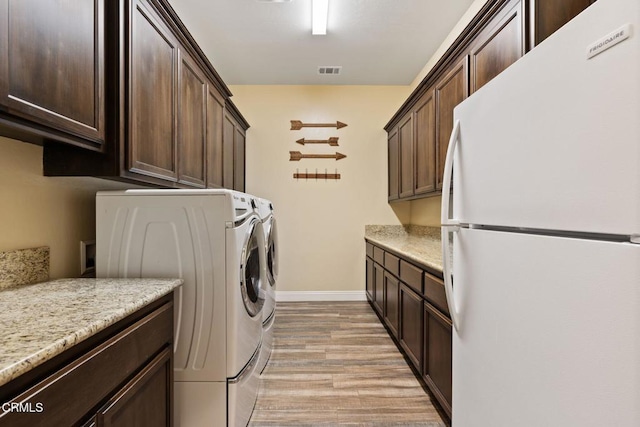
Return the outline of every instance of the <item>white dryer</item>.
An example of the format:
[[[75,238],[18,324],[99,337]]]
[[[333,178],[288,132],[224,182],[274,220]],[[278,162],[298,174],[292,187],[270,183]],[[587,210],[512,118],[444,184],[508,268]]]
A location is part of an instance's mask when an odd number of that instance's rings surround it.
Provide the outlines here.
[[[185,281],[175,307],[174,383],[175,401],[175,427],[224,426],[247,426],[258,396],[259,378],[258,366],[263,330],[263,311],[268,283],[266,271],[266,244],[262,221],[257,213],[257,203],[252,196],[228,190],[129,190],[117,192],[98,192],[97,197],[97,255],[96,264],[98,277],[180,277]]]
[[[270,357],[273,347],[273,326],[275,319],[276,295],[276,284],[278,272],[278,245],[277,228],[273,205],[269,200],[263,199],[258,199],[258,212],[263,224],[263,228],[265,235],[267,259],[267,274],[268,282],[266,302],[263,311],[263,344],[261,348],[260,359],[258,363],[259,372],[263,371]]]

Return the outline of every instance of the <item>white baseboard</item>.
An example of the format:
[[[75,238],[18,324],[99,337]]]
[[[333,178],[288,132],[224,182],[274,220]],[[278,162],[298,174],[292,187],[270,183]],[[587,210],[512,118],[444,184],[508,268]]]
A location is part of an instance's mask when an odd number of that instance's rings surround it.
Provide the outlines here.
[[[322,301],[366,301],[366,294],[364,290],[360,291],[276,291],[276,301],[281,302],[299,302]]]

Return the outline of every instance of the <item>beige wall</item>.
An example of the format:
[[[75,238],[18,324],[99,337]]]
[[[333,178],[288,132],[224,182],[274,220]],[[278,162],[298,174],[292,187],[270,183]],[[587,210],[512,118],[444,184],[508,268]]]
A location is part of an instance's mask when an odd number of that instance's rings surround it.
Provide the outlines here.
[[[384,126],[409,93],[409,87],[401,86],[232,86],[233,100],[251,125],[247,137],[247,192],[273,201],[278,219],[281,267],[278,287],[279,291],[351,291],[364,289],[364,225],[369,224],[398,224],[409,222],[409,203],[402,203],[391,206],[387,203],[387,146]],[[306,128],[299,131],[290,131],[290,119],[310,122],[343,122],[349,125],[339,130]],[[309,153],[343,153],[348,157],[339,161],[313,159],[289,162],[289,152],[293,150]],[[297,171],[314,173],[317,169],[319,173],[338,171],[343,178],[336,181],[294,180],[293,173]],[[294,142],[300,138],[323,139],[338,135],[340,146],[308,145],[304,147]]]
[[[479,11],[489,0],[475,0],[430,59],[427,62],[421,71],[410,85],[411,90],[414,90],[442,57],[446,51]],[[440,210],[441,196],[421,199],[411,202],[410,224],[429,226],[439,226],[441,222],[440,219]]]
[[[46,246],[50,246],[50,274],[51,278],[76,277],[80,275],[80,240],[95,240],[95,192],[102,189],[126,188],[124,184],[90,178],[51,178],[42,176],[42,147],[0,137],[0,200],[2,204],[0,211],[0,251]]]
[[[447,50],[480,10],[489,0],[475,0],[451,31],[433,55],[428,60],[423,68],[410,85],[411,90],[415,89],[428,73],[442,57]]]

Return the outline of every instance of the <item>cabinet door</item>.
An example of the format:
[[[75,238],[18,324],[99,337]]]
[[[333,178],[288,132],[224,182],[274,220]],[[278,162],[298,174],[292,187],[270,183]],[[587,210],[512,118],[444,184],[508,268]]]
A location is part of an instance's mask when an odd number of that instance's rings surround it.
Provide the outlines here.
[[[391,201],[399,199],[399,144],[398,129],[396,128],[389,134],[388,141],[388,200]]]
[[[234,143],[234,158],[233,162],[234,180],[234,190],[245,192],[245,162],[246,140],[245,134],[239,126],[236,125]]]
[[[172,403],[171,399],[172,377],[171,348],[166,348],[157,356],[117,393],[99,412],[97,418],[97,425],[105,427],[127,427],[131,426],[142,427],[172,426]]]
[[[12,114],[91,140],[90,147],[97,148],[104,142],[105,122],[105,34],[105,0],[69,0],[65,1],[43,0],[0,0],[0,104]]]
[[[400,123],[398,129],[399,157],[400,192],[399,197],[404,198],[413,196],[414,180],[413,172],[414,174],[413,131],[413,116],[410,112]]]
[[[417,370],[422,373],[423,343],[423,301],[421,297],[401,282],[400,289],[400,325],[399,340],[401,345]]]
[[[373,298],[374,307],[377,311],[380,316],[383,317],[384,295],[384,271],[382,267],[378,264],[374,262],[374,300]]]
[[[234,175],[235,177],[234,168],[234,139],[236,132],[236,127],[232,118],[225,114],[223,129],[223,188],[233,189],[234,185]]]
[[[129,144],[129,160],[126,166],[133,172],[159,177],[173,181],[177,181],[176,142],[176,113],[178,49],[177,41],[149,6],[143,0],[134,0],[132,13],[129,46],[129,120],[130,126],[128,138]]]
[[[529,0],[531,20],[530,48],[532,48],[540,43],[587,7],[595,2],[595,0],[565,0],[561,1],[555,0]]]
[[[453,128],[453,109],[468,96],[468,56],[465,56],[453,66],[448,71],[438,82],[435,87],[436,99],[436,155],[438,160],[436,171],[436,189],[442,189],[444,166],[449,139]]]
[[[178,157],[179,161],[178,178],[179,182],[190,186],[205,187],[206,155],[206,118],[207,96],[207,83],[202,72],[193,59],[183,50],[180,55],[179,109],[178,134]]]
[[[511,0],[504,7],[487,25],[485,29],[481,32],[471,48],[470,58],[471,64],[470,69],[471,85],[470,89],[472,93],[479,89],[522,56],[524,52],[523,13],[521,0]]]
[[[374,264],[372,260],[367,257],[366,260],[366,286],[365,286],[367,297],[369,301],[373,301],[374,295],[374,267],[373,269]]]
[[[35,408],[38,403],[45,409],[40,412],[33,411],[26,416],[20,412],[0,412],[0,426],[22,427],[75,426],[95,414],[96,406],[104,402],[120,390],[121,385],[134,375],[156,355],[164,349],[164,353],[168,359],[169,372],[172,376],[173,302],[163,305],[142,318],[134,321],[129,318],[134,323],[76,357],[67,358],[65,364],[54,372],[37,379],[34,385],[18,383],[17,387],[29,386],[14,398],[9,398],[11,403],[22,405],[30,404]],[[172,399],[171,390],[161,386],[153,393],[164,393],[164,400],[168,401]],[[157,397],[150,404],[159,407]],[[151,397],[140,395],[141,401]],[[158,426],[169,424],[154,424]],[[134,426],[139,424],[128,424]]]
[[[436,137],[435,94],[434,89],[429,89],[425,95],[420,99],[414,110],[415,132],[414,138],[415,144],[414,150],[415,162],[415,178],[414,195],[430,193],[436,190]]]
[[[399,313],[399,280],[385,271],[384,276],[384,316],[385,322],[394,336],[398,337]]]
[[[424,305],[424,331],[425,353],[423,371],[423,376],[428,386],[449,416],[451,416],[452,382],[452,325],[451,321],[430,304],[425,302]]]
[[[212,84],[209,84],[207,95],[207,151],[207,186],[216,188],[223,187],[223,132],[224,110],[224,100]]]

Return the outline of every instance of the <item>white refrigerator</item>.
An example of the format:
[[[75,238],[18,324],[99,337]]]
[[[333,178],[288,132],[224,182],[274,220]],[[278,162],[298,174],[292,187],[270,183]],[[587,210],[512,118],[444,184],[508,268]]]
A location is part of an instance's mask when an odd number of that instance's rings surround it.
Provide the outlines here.
[[[454,109],[454,129],[448,149],[442,205],[444,276],[453,327],[453,427],[639,427],[640,417],[640,0],[600,0]]]

